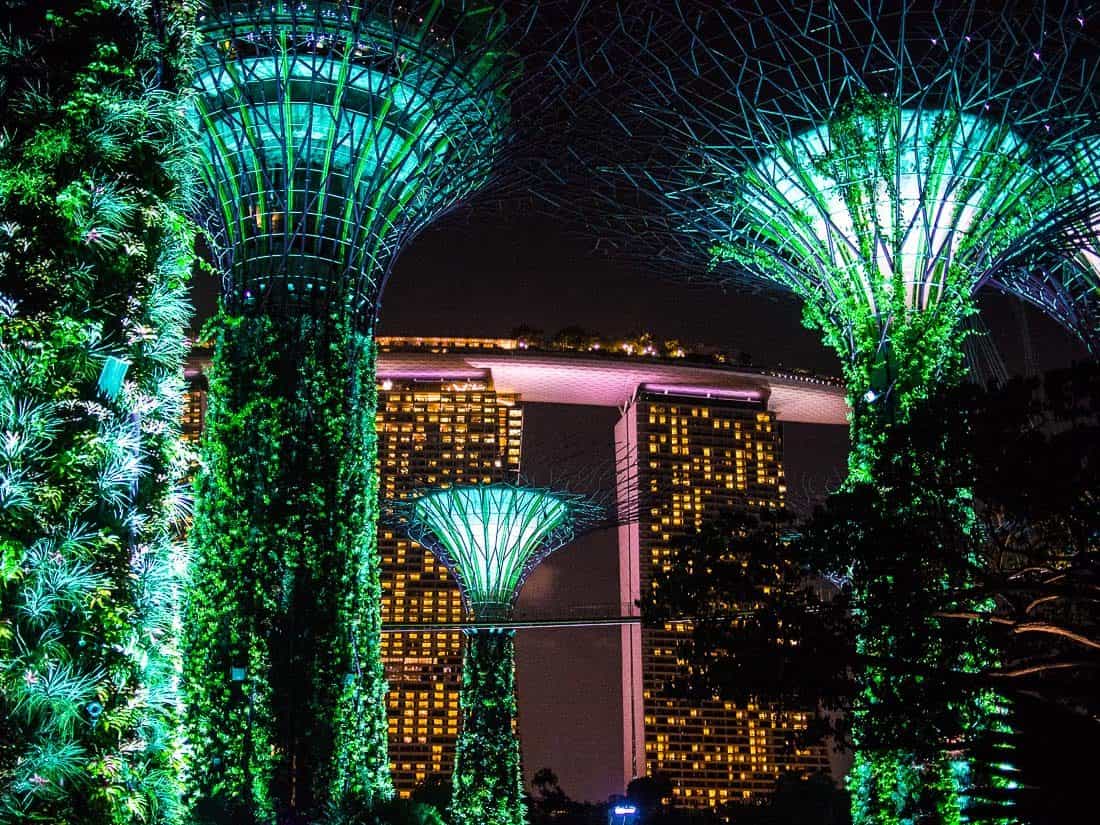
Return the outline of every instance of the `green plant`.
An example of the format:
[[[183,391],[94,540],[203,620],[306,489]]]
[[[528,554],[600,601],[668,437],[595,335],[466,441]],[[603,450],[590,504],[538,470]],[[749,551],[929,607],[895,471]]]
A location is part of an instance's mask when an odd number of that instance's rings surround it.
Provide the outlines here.
[[[493,630],[475,632],[467,636],[460,701],[463,723],[457,743],[450,814],[454,825],[522,825],[526,820],[526,808],[523,798],[519,743],[514,727],[516,708],[514,676],[515,659],[514,632]]]
[[[0,370],[0,718],[0,822],[128,825],[179,822],[178,596],[185,554],[177,540],[189,505],[178,485],[189,460],[179,438],[193,229],[186,218],[194,156],[179,97],[171,90],[189,58],[191,4],[89,0],[62,4],[8,3],[8,25],[0,34]]]
[[[373,343],[347,319],[233,316],[223,313],[211,322],[215,351],[211,373],[210,408],[196,490],[192,575],[185,615],[185,686],[188,706],[189,778],[197,816],[222,817],[239,808],[251,822],[272,822],[281,803],[293,799],[297,811],[316,813],[351,797],[369,805],[388,796],[385,682],[379,655],[381,595],[374,532],[376,504]]]

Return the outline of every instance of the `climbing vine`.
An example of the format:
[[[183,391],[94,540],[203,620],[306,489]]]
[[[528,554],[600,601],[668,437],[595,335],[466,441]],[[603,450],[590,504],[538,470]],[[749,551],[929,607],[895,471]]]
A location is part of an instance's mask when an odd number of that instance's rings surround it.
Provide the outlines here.
[[[0,41],[0,330],[0,719],[0,822],[88,824],[179,823],[178,601],[184,553],[177,541],[188,500],[178,486],[188,461],[179,436],[193,229],[186,219],[194,159],[180,99],[172,90],[189,64],[192,10],[187,2],[80,0],[67,3],[8,2]]]
[[[521,825],[526,822],[526,808],[523,798],[519,743],[515,731],[516,706],[514,676],[515,657],[514,634],[508,631],[479,631],[467,635],[460,701],[462,716],[462,729],[457,742],[453,784],[453,797],[450,811],[453,825]]]
[[[192,541],[194,558],[185,619],[185,683],[188,703],[189,781],[195,821],[272,822],[288,809],[311,816],[351,804],[367,806],[389,795],[384,676],[380,659],[380,584],[375,534],[376,505],[373,343],[348,320],[333,318],[222,315],[210,323],[215,348]]]

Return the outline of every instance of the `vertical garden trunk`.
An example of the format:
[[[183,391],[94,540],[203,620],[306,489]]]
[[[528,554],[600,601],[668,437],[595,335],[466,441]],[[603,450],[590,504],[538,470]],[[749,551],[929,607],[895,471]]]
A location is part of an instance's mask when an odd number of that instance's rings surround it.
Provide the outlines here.
[[[990,643],[979,626],[942,617],[948,613],[992,610],[974,596],[983,564],[976,552],[973,478],[967,443],[971,425],[961,410],[943,421],[944,403],[926,404],[943,386],[913,389],[883,405],[868,404],[854,419],[853,440],[868,448],[860,475],[853,473],[845,494],[855,495],[866,507],[849,525],[853,614],[860,665],[855,674],[858,691],[850,714],[855,761],[848,782],[853,794],[853,822],[892,825],[929,821],[941,823],[1012,821],[997,798],[1005,788],[996,766],[1008,756],[1004,751],[994,761],[991,748],[1007,744],[1004,700],[980,684],[975,677],[995,665]],[[859,424],[871,431],[870,438],[859,431]]]
[[[515,730],[516,707],[514,672],[515,653],[514,631],[482,630],[467,634],[461,693],[462,728],[457,742],[451,811],[453,825],[522,825],[526,820],[522,791],[519,742]]]
[[[245,822],[272,823],[281,810],[313,815],[330,805],[365,804],[389,795],[384,679],[380,657],[380,589],[375,534],[376,511],[374,354],[371,338],[341,318],[223,317],[218,322],[202,468],[197,484],[193,577],[186,619],[185,679],[189,696],[189,738],[193,745],[192,782],[196,819],[241,816]]]

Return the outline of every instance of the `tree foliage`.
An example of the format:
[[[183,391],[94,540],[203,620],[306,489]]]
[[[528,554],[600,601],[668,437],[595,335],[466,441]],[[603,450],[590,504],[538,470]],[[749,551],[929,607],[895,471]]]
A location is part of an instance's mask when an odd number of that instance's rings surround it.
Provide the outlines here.
[[[193,230],[185,216],[194,159],[180,100],[171,90],[189,60],[190,4],[103,0],[7,4],[0,45],[0,344],[0,719],[0,822],[117,823],[178,822],[178,601],[183,552],[176,541],[188,502],[177,486],[188,462],[179,438]]]
[[[1097,538],[1097,404],[1100,370],[1092,364],[1047,376],[1042,384],[1017,381],[987,393],[969,385],[942,392],[910,410],[906,422],[886,428],[871,483],[851,482],[795,534],[736,514],[708,526],[681,550],[646,611],[652,618],[694,617],[692,637],[682,650],[687,667],[671,689],[737,698],[753,695],[790,699],[796,674],[806,701],[816,697],[849,712],[855,756],[856,820],[890,822],[925,816],[948,822],[962,817],[1004,817],[1001,801],[1022,796],[1012,762],[1012,705],[1024,699],[1095,714]],[[835,597],[823,604],[806,584],[825,575],[840,585]],[[1027,725],[1042,714],[1033,708]]]

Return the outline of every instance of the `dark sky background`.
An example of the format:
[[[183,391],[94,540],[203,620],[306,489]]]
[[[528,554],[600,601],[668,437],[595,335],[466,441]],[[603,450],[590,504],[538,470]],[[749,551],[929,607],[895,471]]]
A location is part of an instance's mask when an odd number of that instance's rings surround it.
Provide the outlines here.
[[[819,342],[817,334],[801,327],[799,309],[793,301],[681,285],[593,252],[591,243],[544,215],[518,209],[467,214],[421,236],[400,258],[384,295],[381,334],[504,336],[523,323],[551,332],[575,323],[609,337],[647,331],[659,337],[711,344],[750,353],[757,365],[800,367],[839,375],[838,361]],[[517,671],[525,776],[546,766],[558,773],[563,789],[574,798],[598,800],[622,790],[619,652],[618,628],[521,630],[517,644]],[[618,601],[616,536],[610,532],[588,536],[550,557],[529,579],[520,601],[520,608]],[[1011,373],[1024,370],[1024,340],[1031,339],[1032,359],[1039,369],[1061,366],[1084,355],[1083,349],[1045,317],[1029,309],[1020,312],[1015,301],[994,294],[981,297],[982,316]],[[610,460],[616,410],[529,404],[525,426],[525,451],[545,456],[560,444],[573,456],[581,444],[600,460]],[[788,485],[794,500],[821,492],[840,476],[847,446],[844,428],[791,425],[784,432]],[[196,285],[195,298],[199,317],[210,315],[216,284],[208,278]]]

